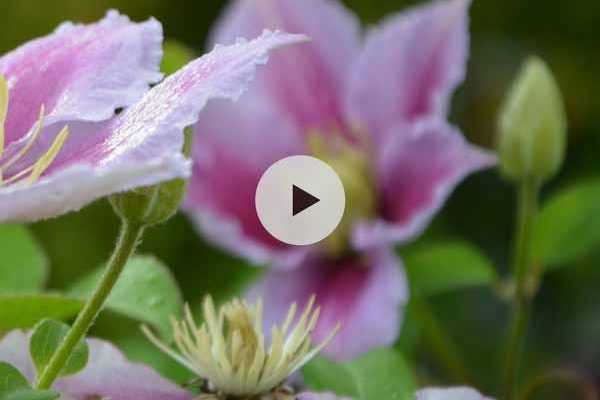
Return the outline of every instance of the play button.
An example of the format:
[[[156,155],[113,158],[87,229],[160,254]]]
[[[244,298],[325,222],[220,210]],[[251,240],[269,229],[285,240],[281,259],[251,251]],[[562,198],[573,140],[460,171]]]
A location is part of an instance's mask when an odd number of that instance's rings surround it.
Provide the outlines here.
[[[314,196],[302,189],[295,185],[291,185],[293,186],[293,211],[292,215],[294,216],[299,213],[312,206],[320,201],[320,199]]]
[[[284,158],[276,162],[269,167],[260,179],[256,191],[255,202],[258,218],[266,230],[275,238],[285,243],[295,245],[309,245],[319,242],[331,234],[338,225],[344,215],[345,199],[344,189],[340,179],[336,173],[328,164],[314,157],[301,155]]]

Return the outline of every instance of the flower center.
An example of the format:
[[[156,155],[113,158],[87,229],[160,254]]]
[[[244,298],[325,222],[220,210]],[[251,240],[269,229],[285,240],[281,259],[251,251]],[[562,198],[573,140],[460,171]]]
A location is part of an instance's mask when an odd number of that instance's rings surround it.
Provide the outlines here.
[[[6,171],[17,162],[27,155],[33,146],[37,141],[43,128],[44,114],[44,105],[41,106],[39,117],[34,126],[29,138],[20,150],[6,160],[2,160],[4,154],[5,140],[5,123],[8,111],[9,95],[9,90],[8,85],[4,77],[0,74],[0,188],[11,184],[20,183],[27,185],[35,183],[46,170],[54,160],[64,145],[69,135],[68,127],[66,126],[61,130],[45,153],[32,164],[13,174],[9,177],[5,178]]]
[[[350,143],[340,135],[332,137],[315,132],[309,135],[308,146],[312,155],[324,161],[334,169],[340,178],[344,187],[346,200],[344,215],[341,222],[333,233],[321,243],[327,253],[334,257],[340,256],[349,251],[349,239],[352,228],[357,221],[373,217],[376,213],[377,200],[375,186],[366,146],[358,146]]]
[[[160,349],[201,377],[206,379],[216,395],[250,398],[279,390],[288,377],[303,366],[331,341],[339,327],[334,330],[325,341],[316,347],[312,347],[311,334],[317,323],[320,308],[314,308],[314,296],[309,302],[301,315],[296,318],[297,305],[293,303],[285,320],[280,326],[274,325],[271,329],[271,345],[267,346],[263,331],[263,312],[261,300],[251,305],[244,301],[236,299],[216,310],[210,297],[206,297],[203,306],[204,322],[199,328],[187,306],[185,310],[185,318],[181,321],[173,320],[174,341],[180,353],[175,352],[158,339],[147,327],[143,327],[144,334]]]

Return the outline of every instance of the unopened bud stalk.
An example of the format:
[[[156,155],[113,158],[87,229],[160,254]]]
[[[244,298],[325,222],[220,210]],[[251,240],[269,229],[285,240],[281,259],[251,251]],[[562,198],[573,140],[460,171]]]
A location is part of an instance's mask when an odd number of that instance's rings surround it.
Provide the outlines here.
[[[108,198],[115,212],[124,220],[133,223],[145,226],[151,226],[165,222],[173,216],[178,210],[187,190],[187,181],[183,179],[173,179],[173,180],[146,187],[134,189],[128,192],[115,194]],[[190,154],[192,135],[191,129],[189,128],[184,132],[185,138],[183,152],[186,157]]]

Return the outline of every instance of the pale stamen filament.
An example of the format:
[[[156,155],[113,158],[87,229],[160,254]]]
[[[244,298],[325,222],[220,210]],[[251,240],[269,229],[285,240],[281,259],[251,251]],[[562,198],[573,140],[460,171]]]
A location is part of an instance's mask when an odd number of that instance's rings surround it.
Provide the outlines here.
[[[29,185],[36,182],[56,158],[69,136],[69,131],[67,125],[62,129],[56,137],[46,152],[36,161],[30,166],[18,172],[7,179],[3,181],[3,176],[6,171],[17,162],[26,156],[38,139],[42,131],[45,112],[43,103],[40,109],[39,117],[27,142],[20,150],[7,161],[0,166],[0,187],[8,185],[24,179],[28,175],[26,182]],[[6,79],[0,74],[0,159],[4,153],[5,145],[5,123],[8,110],[9,96],[9,91]]]
[[[143,327],[143,331],[150,340],[163,351],[188,368],[207,380],[218,393],[243,398],[254,398],[277,388],[285,382],[289,375],[301,368],[331,341],[339,329],[339,324],[321,344],[313,346],[311,335],[316,327],[319,316],[319,307],[315,307],[315,299],[313,295],[296,321],[297,305],[293,304],[282,324],[273,326],[270,347],[266,341],[263,331],[263,308],[261,299],[252,305],[243,300],[234,300],[216,310],[210,297],[206,298],[203,305],[204,323],[198,327],[188,307],[185,308],[183,319],[172,323],[177,351],[175,351],[157,338],[147,327]]]
[[[8,110],[8,98],[9,94],[8,89],[8,85],[4,77],[0,74],[0,158],[2,157],[4,149],[5,135],[5,129],[4,127]]]
[[[32,165],[27,168],[10,177],[10,178],[0,182],[0,186],[4,185],[8,185],[13,183],[23,178],[24,177],[33,170],[34,166],[35,165]]]
[[[34,130],[31,135],[27,143],[14,156],[10,158],[7,162],[0,166],[0,170],[5,171],[10,167],[16,162],[26,155],[35,143],[42,130],[43,124],[44,115],[45,109],[43,104],[40,108],[39,118],[34,127]]]
[[[32,184],[36,182],[51,164],[54,160],[64,145],[69,135],[69,130],[66,125],[59,133],[54,140],[52,144],[44,155],[38,159],[38,161],[34,164],[32,172],[28,179],[28,184]]]

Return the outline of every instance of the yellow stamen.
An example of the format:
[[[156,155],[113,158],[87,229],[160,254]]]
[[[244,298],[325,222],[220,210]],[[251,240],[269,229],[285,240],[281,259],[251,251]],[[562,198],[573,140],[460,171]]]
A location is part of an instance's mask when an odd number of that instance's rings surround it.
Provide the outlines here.
[[[43,173],[50,165],[54,160],[62,148],[67,139],[69,135],[69,130],[66,125],[60,132],[57,136],[52,144],[46,153],[34,164],[32,172],[28,179],[28,184],[31,184],[38,180]]]
[[[7,82],[4,77],[0,74],[0,157],[1,159],[4,150],[5,134],[5,127],[4,127],[8,109],[9,91]]]
[[[366,142],[358,145],[349,142],[340,134],[327,136],[316,131],[309,134],[307,141],[308,147],[312,155],[326,162],[337,172],[344,186],[346,195],[346,206],[344,216],[341,222],[333,233],[319,244],[330,255],[334,257],[342,256],[352,250],[349,244],[352,230],[357,221],[371,218],[376,214],[378,200],[375,194],[375,175],[369,160],[368,146]],[[357,135],[361,135],[360,131],[355,131]]]
[[[26,155],[36,141],[38,137],[41,132],[43,126],[44,114],[44,104],[40,108],[40,112],[38,120],[30,137],[28,141],[24,147],[16,154],[4,164],[0,166],[1,170],[5,171],[16,162]]]
[[[8,185],[15,182],[19,180],[28,174],[33,170],[34,166],[34,165],[31,166],[23,170],[12,176],[8,179],[2,182],[0,182],[0,186],[4,185]],[[0,172],[1,174],[1,169]]]
[[[39,118],[38,118],[26,144],[14,155],[7,161],[0,166],[0,187],[19,181],[28,174],[27,184],[31,184],[37,181],[55,159],[58,154],[64,145],[69,135],[68,127],[66,126],[60,131],[47,151],[32,165],[16,173],[6,180],[2,180],[3,173],[20,160],[30,151],[38,139],[43,129],[45,109],[43,103],[40,108]],[[4,79],[0,74],[0,159],[4,148],[4,122],[6,114],[8,101],[8,90]]]

